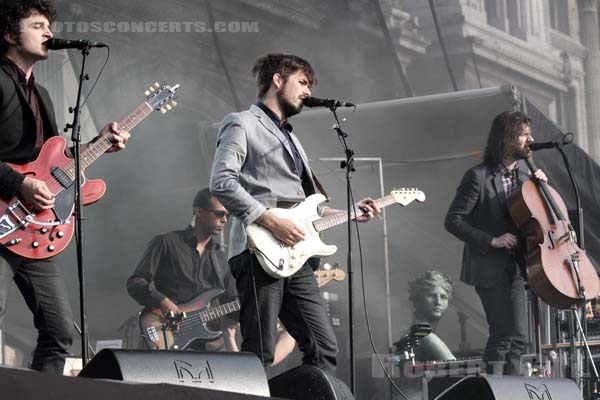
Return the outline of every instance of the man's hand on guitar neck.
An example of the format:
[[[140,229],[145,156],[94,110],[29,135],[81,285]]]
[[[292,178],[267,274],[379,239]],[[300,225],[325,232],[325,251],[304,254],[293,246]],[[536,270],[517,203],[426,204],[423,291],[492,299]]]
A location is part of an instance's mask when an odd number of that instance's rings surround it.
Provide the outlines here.
[[[105,152],[109,153],[112,152],[116,152],[122,150],[126,147],[126,143],[130,137],[130,133],[127,131],[119,129],[118,122],[113,122],[104,126],[104,127],[99,134],[93,141],[95,141],[99,138],[104,136],[108,138],[108,140],[114,145]]]
[[[377,205],[376,201],[371,198],[365,198],[355,204],[356,208],[360,210],[362,213],[361,215],[357,215],[356,221],[361,222],[367,222],[374,218],[377,215],[381,213],[381,208]],[[326,208],[323,211],[323,216],[327,216],[339,213],[343,213],[344,211],[338,209]]]
[[[288,246],[292,246],[305,239],[305,234],[304,230],[289,219],[281,218],[277,216],[269,211],[267,211],[258,218],[256,222],[267,229],[279,240]]]
[[[33,205],[37,210],[46,210],[50,209],[54,206],[55,196],[49,189],[44,181],[29,177],[25,177],[19,188],[18,192],[25,203]]]
[[[182,313],[181,312],[177,305],[174,303],[168,298],[164,298],[160,303],[160,308],[163,315],[166,315],[171,311],[176,314]]]

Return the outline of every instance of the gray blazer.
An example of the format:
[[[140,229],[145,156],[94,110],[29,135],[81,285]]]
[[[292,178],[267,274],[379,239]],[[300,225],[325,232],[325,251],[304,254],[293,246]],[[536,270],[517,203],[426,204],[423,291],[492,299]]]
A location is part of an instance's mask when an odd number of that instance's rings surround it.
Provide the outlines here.
[[[287,138],[267,115],[255,104],[249,110],[237,113],[232,113],[226,116],[219,131],[210,180],[210,192],[226,207],[233,216],[231,223],[229,245],[229,259],[235,256],[247,249],[245,227],[253,222],[269,208],[275,208],[279,202],[299,202],[305,199],[301,178],[296,170],[291,148]],[[296,136],[291,134],[292,139],[300,154],[307,172],[314,186],[306,154]]]
[[[508,232],[515,234],[517,230],[507,209],[507,199],[504,191],[501,174],[486,163],[480,163],[467,171],[463,177],[445,218],[444,224],[446,229],[456,237],[465,242],[462,261],[461,280],[467,284],[482,287],[490,287],[494,285],[501,279],[506,278],[510,267],[514,265],[515,257],[509,254],[506,250],[491,248],[490,243],[493,238]],[[527,166],[523,161],[519,161],[518,178],[521,184],[529,179]],[[519,258],[518,263],[525,261]]]

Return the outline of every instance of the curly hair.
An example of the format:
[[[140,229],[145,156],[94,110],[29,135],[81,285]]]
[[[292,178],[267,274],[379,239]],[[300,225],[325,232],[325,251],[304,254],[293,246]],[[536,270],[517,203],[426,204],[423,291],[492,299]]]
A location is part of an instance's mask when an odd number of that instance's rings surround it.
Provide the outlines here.
[[[429,270],[420,274],[414,279],[408,282],[409,286],[409,300],[416,305],[423,293],[428,292],[437,287],[441,287],[448,293],[448,300],[452,299],[453,291],[453,283],[449,276],[441,272],[434,270]]]
[[[523,124],[529,125],[532,121],[526,114],[516,111],[505,111],[495,117],[492,123],[488,137],[486,146],[483,157],[484,161],[491,165],[497,165],[512,151],[512,147],[521,132],[521,128]]]
[[[310,87],[318,84],[313,69],[309,62],[299,56],[284,54],[268,54],[257,59],[252,69],[252,76],[256,77],[257,82],[258,98],[263,99],[267,92],[271,84],[274,74],[279,73],[284,80],[290,75],[300,70],[306,74]]]
[[[9,33],[18,38],[20,34],[20,21],[32,15],[32,12],[36,11],[48,18],[51,23],[56,13],[55,5],[53,0],[0,0],[0,55],[5,55],[10,45],[4,38],[5,34]]]

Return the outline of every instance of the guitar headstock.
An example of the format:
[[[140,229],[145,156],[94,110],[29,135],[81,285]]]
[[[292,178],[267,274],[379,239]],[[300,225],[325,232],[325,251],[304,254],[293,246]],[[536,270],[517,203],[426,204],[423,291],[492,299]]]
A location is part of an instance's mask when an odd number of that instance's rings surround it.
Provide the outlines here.
[[[424,202],[426,198],[425,194],[417,188],[402,188],[400,189],[396,189],[392,190],[390,194],[393,200],[400,205],[405,206],[416,200],[418,202]]]
[[[177,97],[175,95],[180,86],[179,84],[172,86],[165,82],[161,84],[157,83],[149,87],[149,89],[145,91],[146,103],[152,108],[164,114],[169,111],[178,104],[173,100]]]
[[[313,272],[317,280],[318,287],[322,287],[332,280],[339,281],[343,281],[345,278],[345,273],[342,269],[334,268],[335,269],[323,270],[318,270]]]

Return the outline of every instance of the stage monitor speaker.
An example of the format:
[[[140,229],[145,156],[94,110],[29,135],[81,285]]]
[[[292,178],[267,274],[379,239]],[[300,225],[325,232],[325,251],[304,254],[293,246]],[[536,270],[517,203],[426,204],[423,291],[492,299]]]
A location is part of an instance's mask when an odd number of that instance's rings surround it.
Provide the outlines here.
[[[474,376],[467,376],[456,383],[438,396],[435,400],[463,400],[467,399],[492,400],[583,400],[582,395],[577,386],[573,381],[566,379],[530,378],[511,376],[488,377]]]
[[[246,353],[205,352],[187,351],[167,351],[103,349],[91,360],[79,374],[80,377],[97,378],[147,383],[165,383],[269,397],[269,392],[268,384],[262,363],[254,354]]]
[[[353,400],[354,398],[350,390],[342,381],[318,368],[313,366],[303,365],[285,372],[269,380],[269,388],[272,396],[277,397],[294,400]]]

